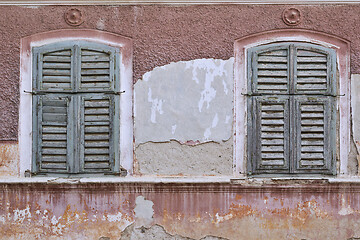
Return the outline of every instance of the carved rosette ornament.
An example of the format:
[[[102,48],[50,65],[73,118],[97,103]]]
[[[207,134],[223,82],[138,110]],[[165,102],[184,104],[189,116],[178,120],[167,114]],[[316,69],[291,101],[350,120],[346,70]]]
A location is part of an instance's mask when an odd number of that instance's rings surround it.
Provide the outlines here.
[[[298,25],[301,21],[301,14],[299,10],[295,8],[290,8],[283,11],[282,18],[285,24],[292,26]]]
[[[70,8],[72,9],[67,10],[64,15],[66,23],[72,26],[78,26],[83,23],[83,17],[82,12],[78,9],[74,8]]]

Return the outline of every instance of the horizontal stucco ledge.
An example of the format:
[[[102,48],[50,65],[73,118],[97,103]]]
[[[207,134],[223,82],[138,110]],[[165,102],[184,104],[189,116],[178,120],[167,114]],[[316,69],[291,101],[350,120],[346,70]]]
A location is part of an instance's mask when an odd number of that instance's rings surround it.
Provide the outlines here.
[[[161,183],[168,184],[215,184],[250,185],[284,184],[288,185],[295,184],[302,184],[306,185],[314,183],[333,184],[343,183],[360,184],[360,177],[337,178],[325,177],[278,177],[248,178],[244,177],[240,178],[236,178],[229,176],[198,176],[194,177],[188,176],[138,176],[140,177],[132,176],[127,177],[84,177],[78,178],[74,177],[70,178],[60,177],[30,177],[22,178],[14,177],[0,178],[0,184],[45,184],[97,184],[95,183],[104,184],[128,184],[156,184]]]

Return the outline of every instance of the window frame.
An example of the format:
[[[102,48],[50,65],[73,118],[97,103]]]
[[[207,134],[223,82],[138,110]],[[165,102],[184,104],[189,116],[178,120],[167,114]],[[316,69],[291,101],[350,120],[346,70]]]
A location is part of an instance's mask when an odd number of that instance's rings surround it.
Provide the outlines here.
[[[248,175],[285,174],[293,175],[298,174],[302,175],[307,174],[319,174],[334,175],[335,151],[335,145],[334,138],[336,118],[333,109],[336,91],[335,84],[336,79],[335,60],[336,56],[335,51],[314,44],[294,42],[282,42],[262,45],[248,49],[248,94],[248,157]],[[300,120],[301,112],[300,107],[302,104],[309,105],[319,104],[324,106],[323,114],[326,121],[323,122],[324,147],[326,147],[322,153],[324,157],[323,167],[310,165],[302,167],[299,165],[301,157],[300,144],[301,125]],[[284,139],[283,155],[284,159],[283,165],[261,165],[260,162],[267,159],[262,159],[261,148],[261,116],[262,106],[274,106],[274,104],[284,106],[283,117],[280,121],[284,121],[283,129]],[[299,59],[298,49],[308,51],[313,53],[326,55],[326,90],[321,91],[299,90],[297,82],[299,75],[297,75]],[[281,68],[282,73],[286,72],[286,90],[275,86],[271,85],[264,89],[258,86],[266,87],[259,79],[265,75],[258,76],[258,72],[261,71],[260,64],[258,59],[272,51],[286,55],[286,69]],[[266,148],[267,153],[274,154],[276,152],[269,152],[276,146],[272,145],[272,148]],[[271,71],[267,67],[265,71]]]
[[[22,177],[26,176],[28,172],[32,170],[32,156],[33,152],[32,127],[33,122],[32,117],[33,110],[32,107],[32,98],[33,84],[32,80],[33,70],[33,56],[32,51],[33,47],[39,47],[59,42],[72,41],[85,41],[110,46],[119,49],[120,53],[120,60],[118,64],[120,79],[121,92],[120,96],[119,111],[120,118],[119,125],[120,132],[119,143],[120,154],[119,159],[115,159],[122,168],[126,169],[130,175],[133,171],[133,123],[132,118],[133,112],[132,101],[133,103],[132,58],[132,40],[122,36],[97,30],[81,29],[72,29],[68,30],[59,30],[36,34],[25,38],[21,39],[20,54],[20,84],[19,129],[19,137],[18,135],[20,149],[19,162],[20,160],[19,175]]]
[[[337,94],[336,109],[338,117],[337,123],[339,126],[336,131],[336,144],[337,148],[336,167],[336,175],[340,177],[344,177],[348,176],[348,157],[350,150],[350,88],[349,69],[350,43],[346,40],[332,35],[303,29],[283,29],[264,32],[239,39],[235,41],[234,50],[235,54],[234,73],[234,136],[234,175],[237,177],[247,177],[247,172],[248,168],[247,163],[247,116],[248,112],[247,105],[248,81],[248,61],[247,50],[254,47],[266,44],[281,42],[300,42],[316,44],[326,48],[334,49],[336,52],[336,60],[338,76],[337,77]]]

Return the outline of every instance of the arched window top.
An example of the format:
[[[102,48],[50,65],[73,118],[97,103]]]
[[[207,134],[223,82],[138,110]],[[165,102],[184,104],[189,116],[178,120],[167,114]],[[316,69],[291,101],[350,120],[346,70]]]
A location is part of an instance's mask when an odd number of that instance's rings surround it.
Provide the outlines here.
[[[33,83],[33,89],[37,91],[62,91],[77,92],[82,91],[86,92],[109,91],[119,91],[119,65],[120,53],[119,49],[108,45],[85,41],[62,41],[64,42],[53,43],[37,47],[33,47],[33,70],[34,74]]]
[[[298,42],[282,42],[262,45],[247,49],[248,63],[248,94],[317,94],[336,95],[336,50],[314,44]]]

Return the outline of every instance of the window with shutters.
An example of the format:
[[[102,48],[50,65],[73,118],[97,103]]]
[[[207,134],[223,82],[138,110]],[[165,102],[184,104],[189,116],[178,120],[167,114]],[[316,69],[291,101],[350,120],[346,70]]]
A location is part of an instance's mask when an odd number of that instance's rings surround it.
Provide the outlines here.
[[[247,102],[248,120],[248,174],[274,174],[278,173],[287,174],[335,174],[336,124],[336,52],[332,49],[309,43],[291,42],[283,42],[254,47],[247,49],[248,95]]]
[[[33,62],[32,76],[33,94],[32,100],[33,106],[33,161],[32,172],[36,174],[70,174],[119,173],[119,97],[120,85],[119,66],[120,56],[119,49],[102,44],[84,41],[66,41],[32,48]]]

